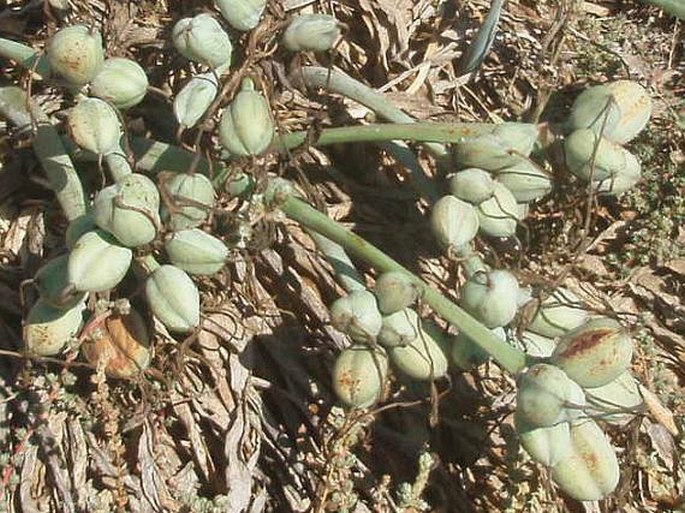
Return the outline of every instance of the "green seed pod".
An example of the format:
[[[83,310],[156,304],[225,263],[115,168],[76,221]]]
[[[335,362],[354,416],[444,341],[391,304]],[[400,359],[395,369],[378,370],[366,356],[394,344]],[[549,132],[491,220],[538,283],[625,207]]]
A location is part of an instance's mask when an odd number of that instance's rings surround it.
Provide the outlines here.
[[[575,499],[581,501],[588,501],[599,500],[605,497],[615,489],[618,483],[620,475],[620,470],[614,449],[600,427],[592,419],[583,419],[572,423],[570,428],[571,450],[568,455],[556,464],[552,469],[551,477],[564,492]]]
[[[573,132],[563,141],[567,168],[576,176],[584,181],[595,180],[604,180],[616,175],[628,167],[629,152],[617,144],[610,141],[605,138],[599,138],[591,129],[581,129]],[[594,166],[592,165],[594,155]]]
[[[177,267],[191,274],[206,275],[213,275],[223,268],[228,254],[228,248],[221,240],[197,228],[174,232],[165,242],[164,247],[171,263]]]
[[[383,317],[382,326],[377,338],[377,342],[387,347],[402,346],[409,344],[417,338],[420,328],[420,319],[417,313],[413,309],[407,308]]]
[[[636,413],[644,408],[644,400],[639,388],[638,383],[630,371],[626,371],[608,384],[598,387],[585,390],[588,405],[585,409],[585,414],[613,424],[623,425],[629,422],[634,418]]]
[[[652,102],[649,93],[642,86],[635,82],[627,80],[619,80],[610,83],[606,86],[610,91],[618,108],[620,115],[618,120],[614,127],[605,134],[606,138],[618,144],[622,145],[630,141],[638,135],[645,127],[649,121],[652,110]]]
[[[77,217],[71,221],[67,228],[65,237],[67,249],[71,250],[82,235],[97,228],[92,211]]]
[[[449,189],[452,195],[473,205],[477,205],[493,196],[495,188],[495,182],[490,173],[484,170],[477,168],[467,168],[456,173],[449,178]]]
[[[569,132],[580,129],[590,129],[596,134],[601,134],[604,138],[615,129],[620,117],[620,110],[609,87],[605,85],[598,85],[586,89],[577,97],[572,106],[567,123]]]
[[[447,373],[448,364],[447,359],[440,344],[443,335],[440,328],[430,323],[424,322],[416,339],[404,346],[396,346],[388,349],[388,353],[391,360],[402,372],[412,379],[420,381],[429,381],[437,379],[443,376]]]
[[[201,13],[192,18],[182,18],[175,25],[172,32],[172,36],[175,47],[181,54],[190,60],[204,64],[212,68],[220,67],[230,62],[233,48],[228,35],[214,17],[207,13]]]
[[[461,305],[465,310],[490,328],[505,326],[514,319],[518,306],[518,293],[519,289],[516,277],[504,270],[496,270],[488,273],[479,273],[472,276],[466,281],[461,290]]]
[[[118,378],[128,378],[137,375],[148,368],[152,357],[149,347],[149,333],[144,319],[132,308],[127,316],[109,316],[104,322],[103,327],[94,331],[89,339],[84,340],[81,346],[81,352],[89,363],[95,366],[102,366],[107,376]]]
[[[474,342],[461,331],[458,335],[452,338],[450,346],[450,356],[453,363],[462,370],[467,371],[486,362],[490,359],[490,355]],[[506,334],[503,328],[499,327],[491,330],[493,334],[502,340],[507,341]]]
[[[82,301],[69,308],[57,308],[41,298],[30,310],[23,328],[23,338],[26,351],[29,355],[44,356],[53,356],[59,353],[71,339],[75,338],[82,326],[85,303]]]
[[[106,102],[97,98],[84,98],[69,113],[67,123],[69,131],[75,143],[81,147],[98,155],[105,155],[119,150],[119,143],[122,133],[121,123],[115,110]]]
[[[587,322],[588,318],[588,314],[580,300],[572,291],[559,287],[549,296],[542,302],[527,329],[540,335],[552,338],[559,336]]]
[[[551,356],[556,346],[555,340],[538,334],[531,331],[523,331],[519,340],[519,344],[529,356],[545,358]]]
[[[284,47],[291,51],[307,51],[322,52],[330,50],[341,35],[341,31],[342,25],[335,17],[327,14],[303,14],[295,16],[286,29],[283,38]]]
[[[585,404],[585,397],[582,389],[561,369],[552,365],[542,363],[531,366],[526,372],[521,375],[517,384],[516,411],[521,421],[532,427],[548,427],[564,421],[572,420],[580,415]]]
[[[93,95],[109,102],[120,109],[127,109],[141,102],[147,92],[148,84],[147,75],[141,66],[133,60],[115,57],[105,60],[99,71],[90,84],[90,90]]]
[[[367,290],[357,290],[336,300],[330,307],[331,324],[340,331],[345,333],[358,342],[367,342],[374,341],[380,332],[382,325],[382,318],[377,306],[375,296]]]
[[[387,315],[400,311],[412,305],[419,298],[419,291],[417,287],[411,280],[406,273],[395,271],[389,271],[381,274],[376,281],[373,291],[376,297],[379,309],[382,314]]]
[[[597,186],[597,191],[601,194],[618,196],[635,186],[639,181],[641,177],[641,165],[637,158],[630,152],[624,149],[624,155],[626,159],[626,165],[613,176],[599,182],[594,182]]]
[[[84,293],[74,289],[69,282],[68,271],[68,264],[69,256],[65,254],[53,259],[38,270],[34,278],[34,282],[39,292],[41,299],[60,309],[70,308],[86,298]]]
[[[387,373],[388,364],[386,352],[381,347],[374,347],[364,344],[354,344],[341,352],[336,359],[332,374],[334,391],[339,399],[348,406],[355,408],[366,408],[378,401],[382,394]]]
[[[162,265],[153,271],[145,283],[145,291],[148,303],[152,312],[170,331],[184,333],[192,331],[200,324],[200,302],[199,291],[188,275],[182,270],[172,265]]]
[[[441,245],[459,252],[466,248],[475,237],[479,228],[479,220],[475,209],[472,205],[453,196],[447,194],[437,201],[433,206],[431,213],[430,224],[434,235]]]
[[[215,73],[205,73],[191,78],[181,90],[174,98],[173,109],[176,119],[182,128],[190,128],[194,127],[207,111],[218,94],[218,79]]]
[[[595,318],[578,327],[562,336],[551,358],[551,362],[564,370],[568,376],[583,387],[592,388],[604,385],[614,380],[628,368],[632,357],[633,345],[630,335],[617,321],[609,318]]]
[[[61,29],[52,36],[46,48],[49,65],[52,70],[72,84],[80,87],[91,81],[102,65],[104,57],[100,32],[83,25],[74,25]]]
[[[518,156],[503,140],[492,134],[484,134],[479,136],[468,138],[454,144],[454,157],[456,161],[461,167],[468,168],[473,167],[482,169],[488,171],[496,171],[515,164]]]
[[[515,426],[521,445],[534,461],[549,467],[556,465],[570,454],[571,450],[570,425],[568,422],[560,422],[551,426],[545,427],[531,427],[525,421],[521,420],[519,413],[516,412],[514,418],[515,422]]]
[[[96,292],[102,292],[112,289],[123,279],[130,265],[132,258],[132,251],[128,248],[123,246],[110,234],[102,230],[96,230],[85,234],[78,239],[69,256],[68,267],[69,283],[73,284],[79,291]]]
[[[230,104],[224,111],[221,117],[219,128],[219,136],[221,144],[232,154],[236,156],[252,156],[260,154],[268,148],[274,136],[274,128],[269,105],[264,96],[255,90],[253,81],[247,77],[242,83],[241,89]]]
[[[498,138],[510,149],[525,157],[529,156],[539,136],[539,130],[537,125],[529,123],[506,122],[506,123],[497,124],[492,132],[493,135]]]
[[[196,173],[191,175],[185,174],[176,174],[164,184],[173,203],[172,214],[166,207],[162,207],[162,215],[171,230],[175,231],[190,228],[194,228],[205,222],[214,205],[215,197],[215,190],[210,180],[204,175]]]
[[[160,197],[156,185],[144,175],[136,173],[132,173],[127,175],[117,183],[101,190],[95,197],[93,208],[96,223],[101,228],[111,233],[124,245],[130,247],[135,247],[149,243],[156,237],[161,222],[159,218],[159,207]]]
[[[256,27],[265,8],[267,0],[216,0],[215,3],[228,23],[236,30],[247,31]]]
[[[499,183],[503,184],[512,194],[517,202],[528,202],[541,198],[547,194],[552,190],[552,184],[550,176],[543,170],[531,161],[525,158],[520,158],[517,164],[503,169],[497,172],[496,179]]]
[[[479,204],[476,208],[479,220],[479,228],[481,232],[487,235],[495,237],[510,237],[515,235],[516,227],[521,215],[516,199],[506,186],[496,181],[494,194],[491,198]]]

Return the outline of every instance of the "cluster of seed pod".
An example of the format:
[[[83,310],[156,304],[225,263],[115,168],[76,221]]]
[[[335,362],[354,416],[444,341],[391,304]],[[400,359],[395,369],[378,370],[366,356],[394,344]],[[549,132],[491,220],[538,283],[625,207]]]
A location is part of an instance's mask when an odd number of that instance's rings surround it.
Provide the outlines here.
[[[87,85],[90,95],[103,99],[121,109],[126,109],[138,104],[147,93],[148,81],[146,73],[138,63],[130,59],[118,57],[105,59],[101,36],[97,29],[81,25],[73,25],[59,30],[50,40],[46,49],[47,59],[52,71],[67,82],[73,89],[79,90]]]
[[[418,381],[432,381],[447,374],[448,364],[445,348],[445,337],[440,328],[420,317],[412,306],[420,296],[417,287],[405,273],[393,271],[381,274],[372,290],[363,289],[353,291],[335,301],[330,307],[331,323],[335,328],[345,333],[353,340],[353,344],[338,355],[333,371],[333,387],[339,399],[348,406],[362,408],[370,406],[381,398],[390,361],[405,376]]]
[[[640,180],[641,168],[638,158],[622,146],[634,138],[648,123],[652,109],[651,100],[646,90],[637,83],[627,80],[619,80],[608,84],[591,87],[582,92],[575,100],[565,127],[568,133],[564,141],[565,162],[568,169],[576,176],[586,182],[590,182],[600,194],[619,195],[635,185]]]
[[[570,328],[556,339],[546,339],[539,332],[552,333],[545,329],[546,322],[531,325],[529,329],[538,331],[532,338],[537,340],[537,352],[541,361],[529,367],[519,378],[517,386],[517,400],[515,423],[522,445],[534,461],[550,467],[553,480],[569,495],[581,501],[598,500],[612,492],[618,483],[620,471],[614,448],[595,420],[595,416],[606,422],[623,423],[639,410],[643,402],[637,383],[629,370],[633,349],[633,343],[626,329],[613,319],[602,317],[586,318],[577,307],[573,307],[575,318],[563,315],[569,307],[557,304],[548,308],[543,304],[540,312],[557,310],[553,315],[563,321],[554,325]]]
[[[464,139],[454,145],[454,157],[461,169],[449,177],[449,194],[436,201],[431,214],[431,225],[438,242],[459,254],[465,251],[477,233],[494,237],[510,237],[515,235],[517,224],[525,216],[527,203],[542,197],[551,190],[551,179],[547,172],[529,158],[538,137],[537,126],[519,123],[503,123],[495,127],[491,133]]]

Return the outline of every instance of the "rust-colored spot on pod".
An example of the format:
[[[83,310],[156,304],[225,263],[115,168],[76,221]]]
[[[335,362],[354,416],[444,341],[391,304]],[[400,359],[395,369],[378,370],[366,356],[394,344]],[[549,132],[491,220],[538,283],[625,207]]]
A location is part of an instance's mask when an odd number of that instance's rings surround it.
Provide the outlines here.
[[[561,338],[551,357],[551,363],[561,368],[575,381],[580,385],[587,388],[599,387],[608,383],[615,379],[628,368],[632,355],[633,346],[631,338],[627,332],[617,321],[607,318],[595,318],[569,332]]]
[[[133,376],[145,370],[149,365],[151,357],[149,349],[149,337],[147,328],[143,319],[134,309],[126,316],[110,316],[105,320],[102,327],[93,331],[90,340],[84,342],[81,347],[84,356],[93,365],[102,365],[106,374],[111,377],[124,378]]]

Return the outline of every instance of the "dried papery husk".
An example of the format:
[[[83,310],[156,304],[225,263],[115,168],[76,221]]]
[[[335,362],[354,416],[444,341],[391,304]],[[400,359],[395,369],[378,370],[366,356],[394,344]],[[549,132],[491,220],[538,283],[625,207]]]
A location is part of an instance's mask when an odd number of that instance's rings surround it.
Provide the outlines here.
[[[190,277],[182,270],[172,265],[162,265],[154,270],[148,277],[145,283],[145,294],[152,313],[164,324],[169,331],[183,333],[192,332],[200,323],[200,302],[199,291]]]
[[[137,173],[132,173],[125,176],[118,182],[101,190],[95,197],[93,208],[95,220],[98,226],[114,235],[119,242],[129,247],[135,247],[150,243],[156,236],[161,225],[159,214],[160,195],[154,182],[144,175]]]
[[[106,155],[120,149],[119,141],[123,132],[117,112],[105,101],[98,98],[83,98],[77,104],[69,113],[67,123],[71,137],[77,145],[98,155]]]
[[[291,51],[306,51],[323,52],[332,49],[336,41],[340,38],[341,34],[342,24],[333,16],[326,14],[314,13],[316,14],[301,14],[294,17],[286,29],[283,36],[283,43],[286,48]]]
[[[106,375],[115,378],[130,378],[142,372],[148,368],[151,360],[149,333],[145,322],[141,315],[132,308],[127,315],[115,315],[105,318],[103,326],[93,330],[90,337],[81,343],[81,351],[88,362],[95,366],[102,366]]]
[[[274,135],[274,126],[270,110],[269,104],[262,94],[255,90],[254,82],[247,78],[242,81],[241,89],[222,114],[219,126],[219,138],[222,145],[231,155],[243,157],[259,155],[265,151],[270,145]]]
[[[479,220],[479,230],[484,234],[495,237],[510,237],[515,235],[517,226],[521,213],[516,199],[506,186],[496,181],[494,194],[491,198],[479,204],[476,208]]]
[[[477,235],[479,227],[479,218],[474,206],[451,195],[446,195],[439,199],[433,206],[431,211],[430,224],[432,231],[438,242],[441,246],[452,249],[458,253],[463,251]]]
[[[570,426],[570,444],[571,450],[568,455],[552,467],[551,475],[556,484],[568,495],[579,501],[591,501],[603,499],[615,489],[618,483],[620,475],[620,469],[615,451],[608,439],[596,422],[586,418],[572,422]]]
[[[30,310],[23,328],[23,337],[25,349],[28,355],[43,356],[54,356],[61,352],[71,340],[75,338],[79,332],[83,323],[83,314],[86,308],[84,300],[68,308],[59,308],[52,305],[44,299],[39,299]]]
[[[373,290],[377,300],[378,307],[381,313],[385,315],[389,315],[404,309],[412,305],[419,298],[419,292],[418,288],[405,273],[396,271],[389,271],[381,274],[376,281]]]
[[[610,88],[605,85],[597,85],[586,89],[576,98],[571,108],[567,124],[569,131],[573,131],[579,129],[590,129],[596,134],[606,137],[614,130],[620,118],[620,109]]]
[[[505,186],[512,194],[517,202],[529,202],[543,197],[549,193],[552,189],[552,184],[551,177],[542,169],[537,165],[528,159],[521,157],[516,164],[503,169],[497,172],[496,176],[496,180]]]
[[[516,410],[520,420],[532,428],[537,427],[549,427],[561,422],[576,419],[581,413],[586,401],[582,388],[575,382],[561,369],[553,365],[542,363],[532,366],[520,376],[517,385]]]
[[[112,289],[123,279],[130,266],[132,258],[132,251],[118,242],[111,234],[102,230],[95,230],[84,234],[77,241],[69,255],[68,266],[69,283],[74,285],[79,291],[96,292],[102,292]]]
[[[457,336],[452,337],[450,345],[450,353],[451,361],[460,369],[466,371],[471,369],[486,362],[490,359],[490,355],[473,341],[473,340],[461,331]],[[503,341],[507,340],[505,331],[500,326],[491,330],[493,334]]]
[[[170,229],[175,231],[197,227],[206,221],[214,205],[216,194],[214,187],[207,176],[196,173],[194,174],[175,174],[168,180],[162,182],[161,187],[165,187],[172,204],[170,207],[164,206],[162,210],[162,216]]]
[[[486,273],[477,273],[470,277],[462,287],[460,304],[468,312],[488,327],[493,328],[504,326],[510,323],[515,316],[518,308],[518,282],[515,276],[504,270],[496,270]]]
[[[402,346],[410,343],[416,339],[419,334],[421,321],[417,313],[409,308],[407,308],[383,317],[382,327],[377,337],[377,342],[386,347]]]
[[[98,72],[104,61],[104,54],[101,35],[98,30],[82,25],[73,25],[61,29],[52,36],[48,42],[46,52],[50,68],[73,85],[80,87],[91,81]]]
[[[174,98],[173,109],[175,117],[182,129],[190,128],[194,127],[205,114],[218,94],[219,83],[218,76],[214,73],[203,73],[190,79]]]
[[[495,181],[491,174],[483,169],[475,168],[468,168],[457,172],[450,177],[449,182],[449,189],[452,195],[464,201],[477,205],[493,196],[495,188]]]
[[[624,154],[626,161],[624,167],[611,177],[601,181],[595,181],[596,189],[599,194],[607,195],[618,196],[634,187],[641,180],[641,165],[637,157],[626,149]]]
[[[652,100],[647,90],[636,82],[628,80],[619,80],[606,84],[611,93],[620,113],[618,121],[604,136],[618,144],[626,144],[637,136],[648,124],[652,111]]]
[[[147,92],[148,86],[148,78],[142,67],[135,61],[125,58],[114,57],[106,59],[90,84],[90,91],[93,95],[109,102],[120,109],[126,109],[134,106],[141,102]]]
[[[375,296],[367,290],[357,290],[336,300],[330,307],[331,324],[340,331],[345,333],[357,342],[374,342],[382,327],[382,317],[377,305]]]
[[[599,387],[585,389],[587,404],[585,410],[586,414],[596,419],[612,424],[622,426],[632,421],[645,407],[645,401],[640,391],[639,384],[631,372],[626,371],[607,384]]]
[[[174,232],[165,242],[164,248],[171,263],[177,267],[191,274],[204,275],[213,275],[222,269],[225,264],[228,253],[228,247],[219,239],[197,228]]]
[[[488,171],[496,171],[515,164],[518,157],[518,152],[511,148],[505,141],[493,134],[484,134],[479,136],[468,138],[454,144],[453,147],[454,157],[459,166],[463,168],[479,168]]]
[[[588,321],[589,314],[576,294],[565,288],[559,287],[552,292],[540,305],[529,325],[527,327],[528,330],[544,336],[553,338],[562,335]]]
[[[351,408],[366,408],[377,402],[382,395],[388,367],[388,360],[386,352],[380,346],[373,347],[366,344],[354,344],[341,352],[336,359],[332,374],[333,388],[340,401]]]
[[[448,363],[441,343],[444,335],[439,327],[431,323],[424,321],[417,337],[407,345],[401,346],[395,346],[388,349],[388,354],[393,364],[408,377],[418,381],[431,381],[442,377],[447,373]]]
[[[550,359],[551,363],[561,368],[575,381],[581,386],[589,388],[602,386],[614,380],[629,367],[633,351],[633,343],[629,333],[618,321],[608,318],[595,318],[563,335]]]
[[[172,33],[172,39],[177,50],[188,59],[204,64],[212,68],[217,68],[225,65],[231,61],[233,47],[228,35],[216,19],[210,13],[202,13],[190,18],[183,18],[175,24]]]
[[[267,0],[215,0],[215,4],[219,9],[226,20],[233,28],[242,31],[248,31],[256,27],[266,6]]]
[[[521,445],[533,460],[548,467],[554,466],[569,455],[571,451],[570,422],[560,422],[548,427],[531,427],[525,422],[517,412],[514,417],[515,422],[515,426]]]
[[[525,157],[529,156],[539,138],[539,130],[537,124],[527,123],[505,122],[506,123],[496,124],[491,134],[500,139],[509,150],[516,153],[520,156]]]
[[[57,308],[69,308],[84,300],[86,294],[73,288],[69,282],[68,267],[69,254],[64,254],[53,259],[48,262],[39,269],[34,277],[34,282],[42,299]]]
[[[591,129],[580,129],[571,133],[564,141],[565,162],[568,168],[575,176],[587,182],[591,180],[596,181],[605,180],[617,175],[631,164],[628,161],[630,153],[619,145],[603,137],[599,137]]]

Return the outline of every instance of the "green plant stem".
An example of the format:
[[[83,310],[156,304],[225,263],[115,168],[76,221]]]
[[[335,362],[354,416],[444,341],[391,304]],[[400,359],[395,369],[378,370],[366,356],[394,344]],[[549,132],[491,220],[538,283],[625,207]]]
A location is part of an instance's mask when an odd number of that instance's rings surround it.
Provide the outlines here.
[[[33,142],[33,148],[45,172],[48,182],[63,210],[66,218],[70,221],[86,213],[86,198],[78,175],[59,135],[42,109],[28,99],[26,94],[22,89],[12,86],[0,88],[0,116],[5,117],[22,129],[29,129],[33,118],[36,127]]]
[[[346,229],[325,215],[303,201],[292,196],[284,200],[279,206],[286,215],[306,228],[314,231],[340,245],[347,253],[363,260],[376,267],[379,272],[395,271],[404,272],[421,291],[423,301],[445,320],[456,327],[490,355],[504,368],[513,373],[518,373],[526,367],[526,355],[520,350],[499,339],[491,331],[429,285],[364,239]]]
[[[27,69],[33,69],[38,74],[44,77],[48,76],[50,72],[50,68],[45,55],[39,55],[39,52],[28,46],[18,42],[3,38],[0,38],[0,57],[14,61],[19,65]]]
[[[334,242],[313,230],[308,230],[309,234],[315,242],[318,248],[324,255],[331,265],[339,282],[347,292],[352,292],[358,290],[365,290],[366,286],[365,281],[356,268],[344,249],[338,244]]]
[[[310,66],[304,66],[297,72],[308,87],[326,88],[328,91],[345,96],[367,107],[383,118],[394,123],[413,123],[414,119],[396,106],[382,94],[363,84],[342,72],[337,70]],[[429,143],[424,146],[435,157],[441,159],[447,156],[447,151],[444,146],[440,144]]]
[[[458,142],[466,138],[473,137],[491,132],[496,125],[485,123],[448,123],[422,122],[415,123],[372,124],[361,126],[340,127],[324,129],[321,134],[312,144],[316,146],[323,146],[342,143],[363,142],[384,142],[398,139],[416,142],[436,141],[448,143]],[[294,132],[283,136],[278,142],[280,151],[296,147],[306,142],[308,136],[308,132]]]
[[[109,169],[113,181],[118,183],[126,176],[132,173],[132,168],[126,157],[126,153],[120,147],[118,151],[105,155],[104,159]]]

